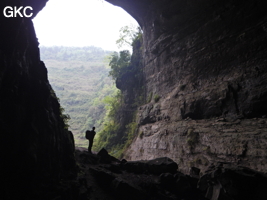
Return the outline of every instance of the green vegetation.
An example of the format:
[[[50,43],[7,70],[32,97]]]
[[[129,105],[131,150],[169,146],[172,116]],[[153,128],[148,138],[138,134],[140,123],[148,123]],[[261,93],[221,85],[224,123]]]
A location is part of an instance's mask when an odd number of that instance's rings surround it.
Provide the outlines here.
[[[127,50],[123,50],[118,53],[119,52],[113,52],[113,53],[110,58],[110,62],[109,65],[111,68],[111,72],[110,70],[109,74],[114,80],[119,79],[125,74],[129,72],[133,72],[136,68],[132,66],[137,64],[138,63],[133,63],[133,61],[131,61],[131,55],[129,51]],[[142,32],[140,27],[136,27],[131,25],[129,26],[125,26],[120,29],[120,37],[116,42],[119,48],[123,47],[124,46],[136,46],[142,39]]]
[[[127,129],[126,134],[126,139],[125,148],[129,147],[132,141],[136,135],[137,125],[137,123],[136,122],[132,122],[127,125],[126,126],[126,131]]]
[[[87,47],[72,47],[56,46],[48,47],[42,46],[40,47],[41,59],[44,61],[50,60],[59,61],[81,61],[85,62],[103,64],[103,58],[111,53],[110,51],[106,51],[98,47],[91,46]]]
[[[120,53],[115,52],[111,55],[111,59],[109,65],[111,67],[111,71],[109,73],[110,76],[115,80],[122,77],[122,75],[126,73],[129,68],[130,61],[131,59],[131,55],[129,51],[128,50],[124,50],[122,51],[118,52]]]
[[[142,34],[140,28],[139,31],[128,37],[132,32],[124,32],[125,36],[123,39],[117,42],[122,44],[130,40],[131,44],[138,49],[138,53],[132,56],[128,50],[111,53],[95,47],[40,47],[41,56],[47,67],[50,82],[60,100],[61,106],[61,114],[67,128],[73,132],[76,146],[87,147],[88,142],[85,138],[85,131],[95,126],[97,131],[93,151],[98,151],[104,147],[114,156],[119,158],[137,135],[136,113],[134,111],[144,100],[141,87],[142,80],[140,52],[142,42]],[[125,105],[125,100],[122,92],[115,87],[114,80],[120,80],[126,74],[133,79],[135,84],[132,92],[136,94],[129,105]],[[125,109],[130,107],[133,111],[125,113]],[[128,79],[126,78],[123,83],[126,84]],[[68,115],[63,113],[64,109]]]
[[[96,150],[99,150],[103,147],[107,149],[110,153],[112,155],[118,158],[122,158],[123,154],[132,142],[133,139],[138,135],[137,131],[136,114],[135,109],[131,112],[125,114],[125,109],[136,108],[144,101],[144,97],[140,93],[136,92],[135,98],[130,100],[132,103],[125,105],[125,100],[123,95],[120,90],[117,94],[110,97],[106,97],[104,101],[106,104],[106,110],[107,110],[103,125],[103,129],[98,133],[98,138],[97,136],[95,146]],[[128,78],[122,78],[126,75],[133,78],[137,80],[135,86],[140,91],[142,91],[140,71],[140,64],[141,62],[139,57],[135,55],[131,56],[129,51],[125,50],[118,53],[115,52],[111,55],[109,64],[111,68],[109,74],[114,80],[119,81],[123,80],[123,84],[128,84]],[[138,46],[138,48],[141,48],[141,30],[136,34],[134,39],[133,37],[131,43],[134,46]],[[125,37],[120,41],[125,40]],[[124,32],[127,34],[130,32]]]
[[[159,101],[160,97],[157,93],[154,97],[154,101],[157,102]]]
[[[132,121],[124,127],[122,127],[121,118],[121,114],[124,108],[124,97],[119,89],[116,94],[112,96],[108,96],[104,98],[103,102],[106,104],[105,108],[107,112],[105,118],[104,116],[104,121],[102,130],[98,134],[96,138],[95,146],[95,150],[98,151],[103,147],[107,149],[110,153],[112,155],[120,159],[123,155],[123,152],[127,149],[136,135],[137,123],[134,121],[136,117],[136,113],[134,112],[129,115],[133,115]]]
[[[69,126],[68,121],[69,123],[70,117],[68,114],[64,114],[65,109],[60,105],[59,112],[60,112],[60,116],[63,121],[64,125],[64,129],[68,130]],[[52,97],[58,100],[59,103],[60,101],[60,100],[56,95],[54,90],[52,88],[50,91]]]
[[[118,48],[127,47],[132,47],[137,40],[141,40],[140,39],[142,36],[142,31],[140,27],[137,27],[133,25],[128,25],[130,26],[125,26],[120,29],[120,34],[119,38],[116,42],[116,43],[118,46]]]
[[[68,114],[64,114],[65,109],[64,108],[60,106],[60,116],[63,120],[65,127],[64,125],[64,129],[68,130],[69,126],[70,127],[68,123],[71,118],[70,117]]]
[[[104,118],[106,112],[105,107],[104,98],[117,92],[117,90],[112,80],[108,76],[110,68],[106,59],[111,53],[95,47],[40,47],[41,55],[41,59],[45,62],[48,72],[49,81],[60,100],[61,108],[61,114],[66,126],[65,128],[69,128],[74,134],[76,146],[80,146],[87,147],[88,142],[84,137],[85,131],[92,128],[92,126],[96,126],[96,131],[101,131]]]
[[[120,90],[118,90],[115,95],[104,98],[106,113],[105,118],[104,116],[104,121],[102,130],[98,133],[96,137],[95,148],[98,152],[103,147],[110,151],[110,150],[117,149],[121,149],[121,146],[118,146],[118,140],[122,139],[118,137],[119,126],[120,127],[118,116],[122,102],[122,95]]]

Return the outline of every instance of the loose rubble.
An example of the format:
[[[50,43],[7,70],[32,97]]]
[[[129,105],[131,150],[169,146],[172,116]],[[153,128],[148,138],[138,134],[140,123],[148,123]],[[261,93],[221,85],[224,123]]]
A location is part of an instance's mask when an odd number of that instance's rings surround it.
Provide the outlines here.
[[[119,160],[109,155],[107,151],[103,149],[97,154],[91,154],[81,149],[76,150],[76,159],[78,163],[80,172],[78,178],[81,187],[83,186],[85,192],[82,196],[86,199],[94,200],[99,199],[104,199],[161,200],[236,200],[247,199],[260,200],[267,199],[267,177],[266,175],[244,167],[232,165],[231,163],[219,163],[210,166],[204,174],[200,177],[200,170],[194,166],[190,171],[190,176],[177,171],[179,165],[169,158],[164,157],[146,161],[133,161]]]

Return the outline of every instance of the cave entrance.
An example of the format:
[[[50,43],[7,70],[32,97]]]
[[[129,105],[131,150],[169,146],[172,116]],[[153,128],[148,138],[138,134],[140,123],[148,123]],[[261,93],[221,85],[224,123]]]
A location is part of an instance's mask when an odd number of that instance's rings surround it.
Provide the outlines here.
[[[61,103],[65,111],[71,118],[68,123],[70,125],[69,129],[73,132],[76,146],[83,147],[88,147],[88,142],[84,136],[86,130],[91,129],[95,125],[97,133],[100,129],[105,115],[105,106],[102,100],[107,96],[114,94],[117,90],[113,80],[108,76],[109,72],[108,60],[106,58],[114,51],[118,51],[116,42],[119,38],[119,31],[122,27],[132,25],[138,27],[137,23],[130,15],[120,8],[112,5],[102,0],[50,0],[47,4],[38,14],[33,20],[38,40],[40,44],[41,59],[45,64],[48,70],[48,79]]]

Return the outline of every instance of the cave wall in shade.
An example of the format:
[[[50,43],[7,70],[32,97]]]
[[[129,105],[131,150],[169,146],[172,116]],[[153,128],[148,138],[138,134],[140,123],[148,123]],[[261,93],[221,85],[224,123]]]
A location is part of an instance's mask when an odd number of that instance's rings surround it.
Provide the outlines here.
[[[1,11],[0,26],[0,132],[1,137],[0,144],[0,170],[2,186],[1,187],[1,197],[8,199],[16,199],[16,194],[21,199],[26,198],[29,190],[46,181],[57,181],[64,177],[71,177],[75,176],[74,143],[73,138],[71,133],[64,129],[64,123],[60,116],[60,105],[51,87],[47,78],[47,70],[44,64],[40,59],[38,44],[32,21],[28,18],[8,18],[4,17],[2,11],[5,6],[16,6],[31,5],[34,9],[34,16],[44,6],[46,1],[23,1],[15,0],[13,1],[1,1],[0,6]]]
[[[132,160],[153,158],[161,156],[167,156],[174,159],[179,165],[179,169],[187,173],[191,165],[203,169],[212,162],[234,162],[261,171],[266,171],[267,159],[266,161],[267,126],[266,118],[262,118],[267,114],[266,59],[267,16],[265,1],[213,1],[209,0],[193,1],[162,0],[158,1],[146,0],[107,0],[112,3],[121,6],[137,20],[144,31],[143,49],[144,81],[145,97],[159,95],[159,102],[152,100],[138,108],[139,134],[126,153],[127,158]],[[40,60],[38,43],[31,20],[27,18],[4,18],[1,14],[0,29],[0,105],[1,162],[0,166],[1,180],[6,183],[1,192],[7,198],[14,196],[13,188],[17,188],[21,193],[42,180],[55,180],[65,176],[71,176],[75,169],[75,163],[73,153],[73,142],[71,134],[64,130],[64,124],[60,116],[60,105],[51,91],[51,87],[48,81],[46,68]],[[23,1],[15,0],[11,2],[5,0],[0,3],[1,11],[7,5],[33,5],[35,15],[42,9],[47,1]]]
[[[151,101],[138,108],[138,120],[139,128],[137,132],[139,134],[126,153],[126,158],[131,160],[148,159],[163,156],[167,156],[178,162],[180,170],[188,173],[191,166],[200,167],[203,171],[209,164],[219,162],[232,162],[266,172],[267,163],[265,149],[267,129],[266,121],[267,107],[267,61],[266,57],[267,45],[267,24],[266,3],[262,1],[234,1],[230,0],[220,1],[202,0],[198,1],[162,0],[158,1],[146,0],[131,0],[127,1],[119,0],[107,0],[109,2],[122,7],[137,20],[143,30],[143,62],[145,97],[148,101],[152,95]],[[153,100],[155,96],[161,97],[158,101]],[[125,94],[129,94],[126,89]]]

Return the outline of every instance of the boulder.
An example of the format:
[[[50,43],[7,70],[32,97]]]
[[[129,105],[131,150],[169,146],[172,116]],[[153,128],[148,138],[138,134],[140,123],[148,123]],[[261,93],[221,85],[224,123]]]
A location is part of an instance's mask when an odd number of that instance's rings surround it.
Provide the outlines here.
[[[114,157],[108,154],[107,150],[103,148],[97,153],[97,155],[99,158],[99,162],[102,163],[108,163],[106,164],[114,162],[119,163],[120,163],[120,161]]]
[[[157,158],[152,160],[144,161],[130,161],[123,164],[125,170],[136,173],[144,173],[146,172],[154,174],[170,173],[174,173],[177,171],[178,167],[177,163],[175,163],[172,159],[165,157],[160,157],[162,158]]]
[[[195,167],[191,167],[190,172],[190,176],[197,178],[199,178],[200,170],[200,169]]]
[[[238,166],[236,167],[231,167],[227,168],[221,165],[203,175],[200,179],[198,183],[198,189],[206,193],[206,198],[214,200],[233,200],[231,199],[240,200],[249,199],[258,200],[262,200],[267,199],[267,177],[266,175],[248,168]]]

